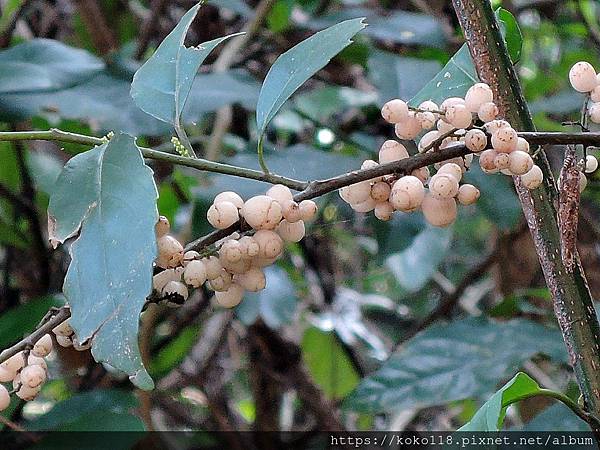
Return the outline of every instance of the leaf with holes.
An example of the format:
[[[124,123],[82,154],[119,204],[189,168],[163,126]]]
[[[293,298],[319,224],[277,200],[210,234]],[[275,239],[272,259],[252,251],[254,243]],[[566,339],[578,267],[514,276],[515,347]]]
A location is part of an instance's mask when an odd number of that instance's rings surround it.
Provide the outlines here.
[[[72,158],[65,166],[54,187],[49,206],[49,236],[54,246],[80,233],[70,248],[71,261],[64,283],[63,290],[72,312],[71,323],[80,342],[92,341],[92,353],[95,358],[127,373],[134,384],[143,389],[152,389],[153,383],[142,364],[137,341],[139,316],[147,296],[151,292],[152,264],[156,256],[156,242],[154,227],[158,217],[156,205],[157,193],[152,172],[145,164],[141,154],[132,137],[119,133],[107,143]]]
[[[200,2],[188,11],[173,30],[162,42],[151,58],[135,73],[131,87],[131,96],[140,109],[160,120],[178,127],[181,115],[192,86],[197,71],[205,59],[216,46],[225,40],[236,35],[231,35],[215,39],[204,43],[197,47],[185,47],[184,42],[187,32],[201,5]]]
[[[323,68],[332,58],[345,48],[352,43],[351,38],[366,26],[363,17],[342,22],[317,33],[296,45],[291,49],[279,56],[268,72],[259,95],[256,116],[259,135],[263,135],[268,124],[288,98],[305,82],[319,70]]]

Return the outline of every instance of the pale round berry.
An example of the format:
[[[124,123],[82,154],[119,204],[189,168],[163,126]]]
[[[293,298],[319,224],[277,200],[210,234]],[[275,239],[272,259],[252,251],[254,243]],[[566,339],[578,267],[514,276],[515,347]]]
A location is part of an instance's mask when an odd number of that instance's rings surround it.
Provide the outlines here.
[[[361,170],[369,169],[374,168],[380,166],[378,165],[380,164],[373,160],[365,160],[361,165]]]
[[[90,349],[92,345],[92,340],[88,340],[86,343],[82,343],[74,336],[72,339],[72,345],[75,350],[81,352],[81,351],[85,351]]]
[[[371,188],[371,198],[377,202],[387,201],[389,197],[391,189],[390,185],[386,182],[381,181],[373,184]]]
[[[423,184],[427,183],[430,178],[430,172],[428,167],[421,167],[423,168],[416,169],[411,172],[411,175],[417,177]]]
[[[218,194],[214,199],[213,204],[217,204],[225,201],[229,202],[235,205],[238,209],[242,207],[244,202],[242,198],[236,193],[231,191],[226,191]]]
[[[592,103],[589,108],[588,110],[588,114],[591,121],[596,124],[600,124],[600,103]]]
[[[259,253],[259,246],[255,239],[251,236],[243,236],[239,241],[242,252],[244,258],[251,258],[256,257]]]
[[[200,254],[197,252],[192,250],[184,253],[182,264],[185,267],[192,261],[200,259]]]
[[[292,223],[290,223],[284,219],[280,223],[276,229],[276,231],[282,239],[286,242],[298,242],[304,238],[305,234],[305,226],[302,220]]]
[[[598,161],[596,157],[594,155],[588,154],[586,157],[585,172],[587,173],[591,173],[596,171],[598,167]]]
[[[155,228],[155,234],[157,238],[159,238],[169,233],[170,229],[170,224],[168,219],[164,216],[159,216],[158,222],[156,223]]]
[[[569,72],[569,80],[573,88],[577,91],[583,93],[591,92],[598,84],[595,69],[590,63],[581,60],[572,66]]]
[[[420,153],[422,153],[430,149],[432,145],[440,136],[440,132],[436,130],[432,130],[423,135],[420,140],[418,144],[418,149]]]
[[[0,385],[0,412],[5,410],[9,407],[10,403],[10,395],[7,389],[2,385]]]
[[[234,277],[234,283],[236,283],[243,287],[246,291],[255,292],[265,289],[266,285],[266,278],[264,273],[259,267],[253,267],[243,274],[239,274]]]
[[[188,297],[188,291],[187,286],[183,283],[179,281],[168,281],[163,288],[161,293],[166,296],[173,295],[177,295],[181,296],[185,301]]]
[[[202,260],[194,260],[187,264],[184,271],[183,275],[183,279],[186,284],[191,286],[197,288],[203,285],[207,279],[206,268]]]
[[[263,268],[272,265],[276,262],[278,258],[277,257],[273,258],[268,258],[256,257],[251,260],[252,266],[252,267]]]
[[[503,170],[509,169],[510,163],[509,153],[497,153],[496,157],[494,161],[495,168],[502,171]]]
[[[376,204],[374,210],[374,214],[376,218],[383,221],[390,221],[393,215],[394,209],[391,203],[387,201],[383,201]]]
[[[521,137],[518,137],[516,149],[524,152],[529,153],[530,149],[530,147],[529,142],[525,139]]]
[[[63,336],[67,337],[73,335],[74,331],[70,324],[68,320],[66,320],[52,329],[52,331],[55,335],[59,336]]]
[[[424,130],[428,130],[434,127],[436,123],[436,119],[437,119],[435,114],[431,112],[418,112],[417,114],[416,112],[416,117],[419,123],[421,128]]]
[[[509,153],[516,150],[518,138],[517,132],[513,128],[509,127],[504,127],[499,129],[492,134],[491,141],[492,147],[498,152]]]
[[[463,205],[470,205],[476,202],[480,196],[480,192],[478,188],[470,184],[464,184],[460,186],[457,198],[459,202]]]
[[[244,258],[235,262],[231,262],[226,260],[222,262],[224,269],[231,274],[237,274],[244,273],[249,270],[252,265],[252,260],[249,258]]]
[[[487,133],[491,135],[493,134],[500,129],[505,128],[510,128],[510,124],[507,121],[499,119],[496,119],[491,121],[484,124],[484,127]]]
[[[425,192],[423,184],[417,177],[411,176],[404,176],[396,181],[392,187],[389,201],[395,210],[410,212],[416,210],[421,204],[423,200]]]
[[[484,104],[493,102],[493,93],[491,89],[487,84],[483,83],[477,83],[470,87],[467,92],[465,96],[465,104],[468,110],[474,113],[478,113],[480,106]]]
[[[424,196],[421,208],[424,216],[427,222],[432,225],[438,227],[447,227],[455,221],[457,214],[457,208],[455,198],[449,198],[443,199],[437,198],[430,194]]]
[[[318,208],[315,202],[311,200],[302,200],[299,205],[301,220],[305,222],[309,222],[313,220],[316,216]]]
[[[455,197],[458,193],[459,187],[459,183],[453,175],[449,174],[439,173],[434,174],[429,182],[429,187],[430,193],[433,197],[444,199],[451,198]]]
[[[212,280],[220,276],[223,268],[221,263],[219,259],[215,256],[209,256],[211,257],[201,259],[205,267],[206,271],[207,279]]]
[[[220,275],[216,277],[208,282],[208,286],[214,291],[219,292],[226,291],[230,287],[232,282],[232,278],[231,274],[224,269],[221,269]]]
[[[353,210],[360,213],[366,213],[372,211],[376,206],[376,201],[369,197],[368,199],[362,202],[350,205]]]
[[[248,224],[255,230],[273,230],[282,219],[282,209],[280,204],[271,197],[264,195],[260,195],[251,198],[245,202],[241,210],[242,215]]]
[[[219,257],[222,264],[225,262],[235,263],[241,260],[243,255],[242,250],[238,241],[234,239],[231,239],[224,242],[221,246],[219,250]]]
[[[272,231],[268,230],[260,230],[255,233],[254,238],[259,246],[259,253],[258,257],[265,258],[276,258],[282,253],[283,249],[283,242],[280,236],[276,233]]]
[[[442,102],[440,106],[440,110],[447,113],[447,109],[452,106],[459,105],[465,106],[465,101],[463,98],[457,97],[451,97],[447,98]]]
[[[451,163],[444,163],[438,170],[437,174],[449,174],[453,176],[456,180],[458,182],[462,179],[463,169],[458,164],[450,162]]]
[[[395,124],[395,132],[397,137],[404,140],[411,140],[415,138],[422,130],[421,125],[415,114],[411,111],[408,117],[405,121]]]
[[[600,85],[598,85],[592,90],[590,94],[590,98],[592,102],[600,102]]]
[[[282,214],[284,219],[291,223],[297,222],[297,221],[301,220],[301,214],[299,206],[294,200],[285,200],[282,204]]]
[[[408,104],[402,100],[398,99],[393,99],[384,104],[381,110],[381,114],[385,121],[389,123],[395,124],[406,121],[409,116],[409,111]]]
[[[16,393],[17,397],[25,401],[31,401],[35,399],[39,393],[41,389],[41,387],[31,388],[23,384],[20,388]]]
[[[343,187],[339,190],[340,197],[345,201],[350,204],[357,204],[365,201],[370,198],[371,190],[371,183],[367,180],[347,186]]]
[[[521,181],[526,188],[530,189],[534,189],[541,185],[543,178],[543,173],[540,167],[535,164],[528,172],[520,176]]]
[[[583,172],[580,172],[579,186],[579,190],[581,194],[585,189],[587,186],[588,182],[587,178]]]
[[[493,102],[482,103],[478,111],[478,116],[481,121],[485,123],[493,121],[498,116],[499,112],[497,105]]]
[[[422,102],[418,107],[420,110],[431,112],[435,114],[437,119],[437,113],[440,109],[438,105],[434,102],[430,100],[429,100]]]
[[[220,201],[222,202],[212,204],[207,212],[207,220],[215,229],[223,229],[227,228],[235,223],[239,220],[239,213],[236,205],[228,201]]]
[[[41,386],[46,380],[47,376],[46,372],[42,366],[36,365],[29,365],[24,367],[20,374],[21,383],[25,386],[32,388],[36,388]]]
[[[534,164],[533,160],[529,154],[522,151],[517,150],[509,154],[510,164],[509,169],[513,175],[523,175],[530,171]]]
[[[277,184],[272,186],[267,190],[266,195],[272,198],[278,202],[279,202],[282,207],[283,203],[287,200],[293,200],[293,195],[291,191],[286,185]]]
[[[437,122],[437,129],[440,133],[441,134],[446,134],[454,130],[454,127],[443,119],[439,119]]]
[[[163,270],[163,271],[158,273],[153,276],[153,289],[160,293],[163,289],[166,284],[171,281],[181,281],[183,271],[183,267],[177,267]]]
[[[464,138],[465,146],[471,151],[477,153],[483,151],[487,147],[488,141],[487,136],[482,130],[476,129],[472,129],[467,131]]]
[[[472,123],[472,115],[466,106],[460,104],[449,106],[446,110],[445,119],[452,125],[456,128],[465,128],[469,127]]]
[[[28,358],[27,363],[29,365],[37,365],[42,367],[43,369],[47,371],[48,367],[47,366],[46,360],[42,357],[38,357],[30,354]]]
[[[23,352],[21,351],[11,357],[2,363],[1,362],[0,367],[6,369],[9,373],[13,374],[13,378],[18,371],[22,369],[24,365],[24,361]]]
[[[65,348],[72,347],[73,343],[72,339],[68,336],[56,335],[56,340],[57,342],[60,346]]]
[[[245,292],[243,287],[236,283],[233,283],[225,290],[215,292],[215,298],[218,304],[223,307],[228,308],[232,308],[238,305],[241,301],[243,297]]]
[[[31,352],[34,356],[40,357],[44,357],[50,354],[53,346],[51,334],[46,334],[35,343],[33,348]]]
[[[495,150],[491,149],[487,149],[480,153],[479,160],[480,167],[485,171],[490,172],[496,171],[497,169],[495,162],[496,156],[499,154]]]
[[[176,267],[182,262],[184,250],[182,245],[175,237],[168,235],[164,235],[157,240],[158,254],[156,262],[159,267],[164,268]]]
[[[386,140],[382,145],[379,151],[379,163],[383,164],[396,161],[410,157],[407,150],[405,146],[398,142],[394,140]]]

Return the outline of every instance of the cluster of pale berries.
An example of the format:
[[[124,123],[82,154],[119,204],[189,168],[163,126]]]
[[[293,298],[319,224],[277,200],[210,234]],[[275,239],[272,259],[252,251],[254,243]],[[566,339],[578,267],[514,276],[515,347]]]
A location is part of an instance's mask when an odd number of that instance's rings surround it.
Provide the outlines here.
[[[8,383],[12,382],[13,390],[16,396],[25,401],[30,401],[36,398],[47,378],[47,364],[45,358],[51,353],[53,346],[51,334],[44,334],[33,346],[30,350],[20,351],[0,364],[0,383]],[[72,328],[67,319],[52,330],[59,345],[66,347],[72,347],[79,351],[88,350],[92,344],[80,345],[75,336]],[[0,411],[5,410],[10,404],[10,393],[4,385],[0,384]]]
[[[480,166],[485,173],[501,173],[512,176],[519,176],[523,185],[530,189],[536,189],[543,181],[543,173],[529,154],[529,143],[521,138],[508,122],[497,118],[499,111],[493,100],[492,90],[487,84],[477,83],[468,90],[464,98],[454,97],[446,99],[439,106],[431,101],[422,102],[418,108],[412,108],[405,102],[399,99],[390,100],[382,107],[381,114],[386,121],[394,125],[397,137],[404,140],[413,140],[425,130],[418,143],[419,152],[433,152],[456,145],[465,145],[471,154],[435,164],[436,173],[431,177],[429,167],[422,167],[405,176],[390,175],[360,182],[340,189],[340,196],[358,212],[374,211],[375,216],[381,220],[389,220],[395,211],[410,212],[421,209],[425,218],[431,225],[445,227],[454,222],[457,214],[457,203],[468,205],[476,202],[481,192],[473,185],[460,183],[463,174],[470,166],[474,155],[478,155]],[[365,169],[407,158],[409,154],[405,146],[394,140],[386,140],[379,151],[379,161],[366,160],[360,168]],[[588,169],[595,170],[593,155],[592,160],[588,157]],[[582,189],[586,179],[582,173]]]
[[[314,219],[318,207],[312,200],[306,200],[296,203],[289,188],[283,185],[274,185],[263,195],[255,196],[245,201],[235,192],[223,192],[217,195],[207,213],[207,219],[212,226],[218,229],[226,229],[243,219],[255,232],[251,235],[233,234],[218,244],[218,255],[203,257],[196,251],[185,252],[180,242],[168,233],[170,228],[168,220],[161,216],[156,226],[158,250],[157,266],[165,270],[153,276],[153,287],[156,292],[166,296],[177,294],[185,300],[188,296],[188,287],[198,288],[206,282],[207,287],[215,291],[215,299],[221,306],[231,308],[240,303],[246,291],[256,292],[265,288],[266,280],[263,268],[272,264],[281,256],[285,242],[298,242],[305,236],[305,222]]]

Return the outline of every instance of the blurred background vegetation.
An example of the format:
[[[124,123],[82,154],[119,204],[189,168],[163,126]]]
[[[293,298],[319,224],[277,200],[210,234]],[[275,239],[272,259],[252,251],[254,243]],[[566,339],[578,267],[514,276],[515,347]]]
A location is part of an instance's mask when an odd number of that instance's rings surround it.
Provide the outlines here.
[[[50,364],[51,380],[34,403],[14,403],[1,420],[26,429],[90,430],[95,429],[305,430],[341,427],[364,430],[454,430],[468,420],[481,403],[520,368],[544,386],[579,396],[536,256],[509,178],[483,175],[476,166],[465,177],[483,192],[476,206],[461,208],[458,222],[450,229],[430,229],[419,214],[398,214],[387,224],[354,212],[334,194],[319,199],[320,215],[300,244],[290,245],[285,257],[267,272],[267,290],[247,297],[233,313],[214,306],[208,292],[196,291],[182,308],[152,307],[144,314],[140,339],[145,361],[158,387],[150,394],[134,390],[127,379],[94,362],[89,353],[60,348]],[[463,43],[450,1],[275,0],[251,41],[225,65],[216,49],[197,77],[184,116],[198,155],[247,167],[257,167],[254,110],[261,82],[276,57],[314,32],[347,18],[366,16],[369,27],[353,43],[297,92],[272,122],[268,132],[267,160],[272,171],[299,179],[318,179],[358,168],[364,159],[374,158],[382,141],[393,136],[393,129],[381,120],[378,108],[390,98],[412,98],[440,71]],[[3,0],[0,24],[0,126],[5,130],[58,128],[99,136],[116,129],[138,136],[140,144],[170,150],[171,129],[137,109],[128,94],[132,75],[194,2],[154,0]],[[66,251],[51,252],[46,243],[46,206],[53,183],[66,160],[86,147],[37,142],[24,144],[0,143],[0,348],[5,348],[31,330],[51,305],[61,305],[60,289],[68,261]],[[538,129],[567,130],[560,122],[577,117],[582,100],[568,85],[568,70],[575,61],[586,60],[600,68],[600,1],[513,0],[493,3],[514,13],[523,35],[518,71]],[[187,242],[210,231],[204,215],[216,192],[233,189],[245,197],[266,190],[265,184],[153,163],[160,194],[159,211],[170,219],[180,240]],[[238,31],[254,19],[255,1],[214,0],[203,6],[187,37],[190,45]],[[582,430],[586,426],[563,406],[536,399],[509,410],[508,427],[531,430]],[[583,198],[579,248],[595,299],[600,291],[598,232],[598,183],[592,178]],[[548,149],[553,163],[560,163],[561,149]],[[232,449],[245,444],[232,436]]]

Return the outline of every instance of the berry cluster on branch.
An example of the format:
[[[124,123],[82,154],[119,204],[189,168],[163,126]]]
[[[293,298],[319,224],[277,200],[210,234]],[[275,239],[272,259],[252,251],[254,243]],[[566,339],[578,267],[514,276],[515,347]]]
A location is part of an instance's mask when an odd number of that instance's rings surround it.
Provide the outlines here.
[[[215,292],[215,299],[219,305],[230,308],[239,304],[246,291],[256,292],[266,288],[266,279],[263,269],[272,264],[282,255],[285,242],[298,242],[305,236],[305,222],[313,220],[317,212],[317,205],[311,200],[304,200],[299,203],[295,202],[290,188],[276,183],[263,195],[255,196],[245,201],[235,192],[227,191],[217,195],[207,213],[207,221],[218,230],[225,230],[238,223],[241,217],[252,230],[242,235],[236,232],[217,242],[214,254],[202,256],[199,252],[192,250],[185,252],[180,242],[168,233],[170,227],[167,219],[161,216],[156,226],[158,253],[156,265],[164,270],[153,277],[153,288],[156,292],[165,296],[178,295],[185,300],[188,296],[190,288],[200,288],[205,282],[207,287]]]

